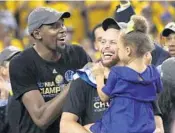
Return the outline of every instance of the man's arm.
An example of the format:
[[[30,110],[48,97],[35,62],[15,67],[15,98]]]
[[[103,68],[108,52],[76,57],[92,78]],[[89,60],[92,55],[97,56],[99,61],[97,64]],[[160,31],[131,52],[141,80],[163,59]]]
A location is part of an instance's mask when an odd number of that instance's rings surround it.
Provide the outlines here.
[[[80,125],[77,121],[80,118],[84,116],[85,109],[87,105],[86,102],[87,101],[86,98],[88,94],[87,91],[92,88],[87,88],[87,86],[86,82],[79,78],[73,81],[72,82],[70,86],[70,91],[69,91],[64,105],[63,110],[62,116],[60,124],[60,132],[63,133],[84,133],[88,132],[84,129],[84,127]]]
[[[61,121],[60,124],[60,133],[88,133],[88,131],[76,121],[78,121],[78,116],[72,113],[64,112],[62,115]]]
[[[36,75],[35,75],[37,70],[30,64],[30,60],[24,64],[22,65],[21,65],[23,61],[25,58],[23,60],[15,59],[11,61],[9,69],[10,73],[10,77],[12,88],[14,95],[15,99],[20,100],[21,100],[26,108],[30,115],[30,116],[35,124],[42,129],[44,129],[48,127],[61,113],[61,111],[63,104],[65,98],[67,94],[69,89],[69,85],[65,87],[61,93],[53,99],[47,102],[45,102],[38,88],[37,83]]]
[[[164,133],[164,130],[162,118],[159,116],[154,115],[156,116],[154,116],[156,127],[155,133]]]
[[[29,113],[32,119],[37,126],[43,129],[47,128],[49,125],[53,123],[53,121],[61,115],[61,110],[63,106],[63,104],[69,89],[67,88],[65,88],[60,94],[53,99],[47,102],[45,102],[39,90],[33,90],[25,93],[22,97],[22,101]]]
[[[160,107],[159,109],[158,101],[155,101],[152,103],[153,107],[154,115],[156,127],[155,133],[164,133],[163,120],[162,122]]]

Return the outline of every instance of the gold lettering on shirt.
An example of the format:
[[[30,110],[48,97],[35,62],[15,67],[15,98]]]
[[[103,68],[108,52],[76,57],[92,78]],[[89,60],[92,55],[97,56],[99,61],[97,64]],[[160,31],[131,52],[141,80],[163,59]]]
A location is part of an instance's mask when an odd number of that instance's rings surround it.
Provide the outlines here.
[[[104,103],[100,101],[101,102],[95,102],[94,104],[94,108],[99,109],[100,108],[104,108],[108,107],[108,103]]]
[[[44,83],[45,87],[51,87],[55,86],[55,84],[52,80],[52,82],[46,82]]]
[[[53,94],[59,94],[57,93],[61,92],[61,87],[48,87],[47,88],[43,88],[39,89],[41,90],[41,92],[42,95]]]

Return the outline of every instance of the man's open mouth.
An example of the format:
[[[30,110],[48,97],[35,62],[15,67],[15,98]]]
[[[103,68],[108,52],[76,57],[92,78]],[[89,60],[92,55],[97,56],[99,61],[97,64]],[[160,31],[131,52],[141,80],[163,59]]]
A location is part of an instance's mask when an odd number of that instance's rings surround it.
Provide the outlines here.
[[[108,52],[104,52],[103,55],[104,59],[109,59],[115,54]]]

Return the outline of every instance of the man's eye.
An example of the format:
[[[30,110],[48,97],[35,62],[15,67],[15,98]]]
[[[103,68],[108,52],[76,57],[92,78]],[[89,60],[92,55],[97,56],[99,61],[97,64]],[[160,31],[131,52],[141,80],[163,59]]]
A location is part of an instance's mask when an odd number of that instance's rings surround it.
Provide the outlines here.
[[[99,39],[98,38],[98,42],[101,42],[103,40]]]
[[[107,42],[104,40],[101,41],[102,45],[103,44]]]
[[[116,42],[112,41],[111,44],[118,44]]]

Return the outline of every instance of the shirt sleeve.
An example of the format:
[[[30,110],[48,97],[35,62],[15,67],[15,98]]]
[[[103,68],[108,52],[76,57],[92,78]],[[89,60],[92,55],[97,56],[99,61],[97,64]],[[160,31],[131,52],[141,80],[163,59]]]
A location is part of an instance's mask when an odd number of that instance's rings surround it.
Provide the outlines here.
[[[22,60],[18,59],[14,58],[16,59],[13,59],[10,63],[9,69],[10,75],[10,79],[12,87],[12,89],[15,99],[18,99],[19,98],[25,93],[32,90],[36,90],[37,89],[37,85],[35,76],[34,74],[33,65],[29,65],[29,59],[28,62],[24,61],[24,63]]]
[[[102,90],[106,95],[111,96],[112,94],[111,95],[113,88],[114,90],[117,80],[117,76],[116,72],[112,69],[111,70],[108,77],[106,84],[102,89]]]
[[[79,79],[72,81],[69,92],[67,96],[66,101],[63,108],[63,112],[67,112],[72,113],[78,116],[79,117],[81,117],[84,111],[85,111],[86,105],[86,92],[85,88],[86,89],[84,81],[79,78]]]

